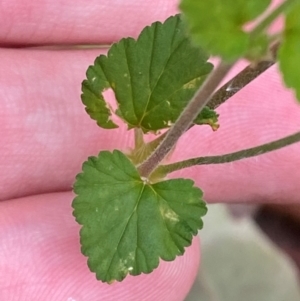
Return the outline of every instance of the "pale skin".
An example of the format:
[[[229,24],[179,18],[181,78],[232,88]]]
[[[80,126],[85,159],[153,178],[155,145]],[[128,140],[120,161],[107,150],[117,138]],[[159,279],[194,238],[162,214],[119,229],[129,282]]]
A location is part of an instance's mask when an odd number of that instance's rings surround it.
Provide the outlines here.
[[[75,175],[80,171],[82,162],[90,155],[95,155],[102,149],[125,149],[131,146],[133,133],[127,131],[123,128],[112,131],[101,130],[86,114],[80,100],[80,85],[85,76],[86,67],[93,62],[95,57],[107,50],[58,50],[16,49],[16,46],[54,44],[108,44],[124,36],[136,36],[143,27],[157,20],[162,20],[176,12],[176,1],[157,0],[149,1],[134,0],[113,2],[108,0],[75,1],[39,1],[3,0],[0,9],[0,58],[1,62],[0,73],[0,200],[0,300],[90,300],[183,300],[191,286],[197,271],[199,260],[199,244],[197,239],[183,256],[171,263],[163,262],[153,274],[136,277],[129,277],[122,283],[117,283],[110,286],[97,281],[86,265],[86,258],[81,255],[78,235],[79,227],[74,221],[70,204],[74,195],[70,192]],[[195,127],[181,138],[170,160],[179,160],[197,156],[222,154],[268,142],[296,132],[300,127],[300,108],[291,92],[283,86],[275,65],[219,108],[221,128],[214,133],[207,127]],[[202,188],[207,202],[280,203],[300,203],[300,170],[300,143],[284,149],[258,157],[227,164],[193,167],[170,175],[193,178],[198,186]],[[240,63],[231,74],[235,73],[246,63]]]

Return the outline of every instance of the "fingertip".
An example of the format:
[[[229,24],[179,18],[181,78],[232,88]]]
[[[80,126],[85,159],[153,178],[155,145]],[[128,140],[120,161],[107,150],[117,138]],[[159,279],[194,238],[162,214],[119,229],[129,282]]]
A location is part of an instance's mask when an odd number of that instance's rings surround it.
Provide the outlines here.
[[[176,258],[173,262],[161,262],[158,268],[148,275],[132,276],[127,277],[123,282],[110,285],[97,281],[95,275],[89,271],[85,257],[80,253],[79,234],[79,228],[72,215],[71,201],[74,194],[67,192],[34,196],[7,201],[0,203],[0,218],[1,222],[0,235],[1,239],[0,250],[0,274],[7,276],[0,281],[0,300],[49,300],[96,301],[103,300],[108,301],[120,300],[124,301],[141,300],[162,300],[175,301],[184,300],[192,285],[197,273],[199,262],[199,239],[195,238],[191,247],[187,248],[185,254]]]
[[[15,0],[1,2],[0,17],[0,45],[11,46],[62,44],[108,44],[127,36],[137,36],[144,26],[148,25],[158,20],[162,21],[172,14],[176,13],[177,9],[177,1],[171,0],[157,0],[151,1],[137,0],[117,1],[113,2],[108,0],[99,1],[95,0],[87,1],[83,0],[69,1],[36,0],[30,1]]]

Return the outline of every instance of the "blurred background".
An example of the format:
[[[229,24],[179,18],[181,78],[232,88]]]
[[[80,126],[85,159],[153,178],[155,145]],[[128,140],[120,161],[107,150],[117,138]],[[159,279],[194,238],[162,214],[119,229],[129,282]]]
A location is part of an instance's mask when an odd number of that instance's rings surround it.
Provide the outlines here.
[[[261,206],[237,205],[208,205],[208,213],[204,218],[204,229],[200,231],[202,256],[201,263],[197,278],[191,291],[185,301],[300,301],[300,205],[265,205]]]

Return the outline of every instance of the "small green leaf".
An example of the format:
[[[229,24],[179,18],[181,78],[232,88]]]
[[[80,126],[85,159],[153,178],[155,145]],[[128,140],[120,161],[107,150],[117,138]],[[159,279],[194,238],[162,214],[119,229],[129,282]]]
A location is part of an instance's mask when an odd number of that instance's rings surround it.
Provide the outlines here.
[[[197,117],[194,121],[194,124],[203,125],[201,124],[206,124],[211,126],[211,127],[214,131],[218,129],[219,127],[218,120],[219,114],[218,114],[213,110],[207,107],[204,107],[200,114]]]
[[[190,0],[182,0],[180,7],[185,17],[191,32],[192,36],[196,42],[212,54],[220,56],[224,59],[229,61],[234,60],[245,55],[251,48],[251,35],[243,30],[244,26],[250,21],[258,17],[270,4],[271,0],[253,0],[249,1],[241,0],[212,0],[208,1]],[[255,49],[258,47],[257,43],[260,39],[256,39]]]
[[[136,275],[143,273],[149,273],[158,266],[160,258],[167,261],[174,260],[176,256],[184,254],[184,248],[191,244],[192,238],[203,225],[201,218],[207,211],[206,206],[202,199],[202,193],[200,189],[193,186],[193,181],[186,179],[174,179],[152,184],[148,183],[140,177],[135,167],[125,155],[116,149],[113,153],[106,151],[101,151],[98,157],[90,157],[83,165],[83,172],[77,176],[74,190],[77,195],[72,204],[77,222],[83,226],[80,232],[83,255],[88,256],[88,264],[91,270],[96,273],[96,278],[105,282],[120,281],[124,279],[127,274]]]
[[[279,58],[279,65],[285,82],[288,87],[295,89],[297,98],[300,102],[300,37],[300,4],[298,4],[293,6],[293,7],[286,16],[285,27],[282,44],[281,45],[278,56]]]
[[[94,65],[89,67],[87,71],[87,78],[82,85],[82,100],[91,118],[96,120],[99,126],[106,128],[113,128],[118,126],[111,121],[111,114],[115,113],[127,123],[129,128],[137,127],[141,128],[143,132],[154,131],[167,128],[174,123],[183,109],[212,69],[212,64],[207,62],[208,56],[202,49],[193,45],[188,38],[184,27],[179,15],[168,18],[163,24],[159,22],[154,23],[143,30],[137,40],[130,38],[123,39],[111,47],[107,55],[101,55],[95,60]],[[103,97],[103,92],[110,88],[114,90],[118,108],[114,113],[107,105]]]

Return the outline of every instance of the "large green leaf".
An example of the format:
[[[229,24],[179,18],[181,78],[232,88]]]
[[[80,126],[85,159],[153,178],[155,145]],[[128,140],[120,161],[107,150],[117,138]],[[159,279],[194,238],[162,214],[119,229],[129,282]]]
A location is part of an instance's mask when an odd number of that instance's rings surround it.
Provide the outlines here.
[[[79,223],[83,226],[80,233],[83,254],[88,256],[88,264],[91,270],[95,272],[98,279],[104,282],[110,282],[114,280],[121,281],[127,274],[136,275],[143,273],[149,273],[159,265],[159,258],[169,261],[184,253],[184,248],[191,244],[192,238],[203,225],[201,218],[207,211],[206,206],[202,199],[202,193],[200,189],[193,186],[193,181],[186,179],[174,179],[152,184],[148,183],[140,177],[135,167],[126,156],[116,149],[113,153],[106,151],[101,151],[98,157],[90,157],[83,165],[83,172],[77,176],[74,191],[78,196],[73,200],[74,215]]]
[[[271,0],[253,0],[249,1],[241,0],[205,0],[201,1],[197,0],[182,0],[180,7],[189,26],[192,36],[198,44],[202,46],[212,54],[220,56],[226,60],[234,60],[245,55],[250,49],[260,47],[265,48],[266,38],[263,34],[252,41],[249,33],[244,30],[244,26],[250,21],[259,16],[270,4]]]
[[[296,5],[292,7],[294,8],[290,10],[286,17],[285,28],[283,36],[283,41],[279,51],[279,58],[280,68],[283,75],[283,79],[288,87],[295,89],[297,98],[300,102],[300,38],[300,2]]]
[[[108,52],[107,56],[101,55],[95,60],[94,65],[89,67],[87,71],[87,78],[82,85],[82,100],[90,116],[97,121],[98,125],[105,128],[114,128],[118,126],[111,120],[112,109],[106,103],[103,97],[103,92],[110,88],[114,91],[118,107],[115,113],[127,123],[129,128],[136,127],[140,128],[145,132],[158,130],[169,127],[177,118],[212,68],[212,64],[207,62],[208,56],[202,49],[193,45],[185,34],[185,29],[179,15],[168,18],[164,23],[156,22],[144,29],[137,40],[126,38],[113,45]]]

